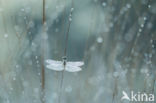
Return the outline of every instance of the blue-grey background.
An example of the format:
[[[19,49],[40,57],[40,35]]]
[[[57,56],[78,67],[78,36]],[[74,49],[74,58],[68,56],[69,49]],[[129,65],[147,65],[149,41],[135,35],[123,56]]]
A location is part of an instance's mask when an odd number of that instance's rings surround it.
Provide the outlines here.
[[[68,42],[67,53],[68,61],[83,61],[86,63],[82,67],[83,71],[76,73],[70,73],[66,72],[64,73],[61,103],[130,103],[127,101],[121,101],[122,91],[125,91],[129,94],[132,90],[136,92],[156,93],[156,85],[155,81],[156,77],[156,12],[156,4],[155,0],[73,0],[73,8],[74,8]],[[0,0],[0,103],[42,103],[41,98],[42,98],[41,79],[41,66],[42,62],[41,57],[44,56],[44,60],[48,59],[61,60],[64,52],[65,44],[65,35],[67,31],[70,11],[72,7],[72,0],[45,0],[46,7],[46,26],[43,28],[42,21],[42,0]],[[45,103],[58,103],[61,76],[61,72],[53,71],[45,68]],[[41,36],[46,33],[46,37]]]

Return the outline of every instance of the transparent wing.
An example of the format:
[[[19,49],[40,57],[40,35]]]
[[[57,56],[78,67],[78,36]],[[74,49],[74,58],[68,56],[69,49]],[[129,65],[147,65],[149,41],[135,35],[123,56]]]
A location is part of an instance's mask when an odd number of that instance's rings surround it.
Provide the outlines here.
[[[80,61],[76,61],[78,62],[67,62],[68,65],[75,66],[80,66],[84,65],[84,62]]]
[[[46,62],[47,63],[51,65],[58,65],[62,64],[62,61],[57,61],[49,59],[47,59]]]
[[[57,71],[62,71],[63,70],[63,66],[61,65],[56,65],[58,66],[54,65],[47,65],[46,67],[49,69]]]
[[[81,68],[76,66],[66,65],[65,70],[69,72],[77,72],[83,70]]]

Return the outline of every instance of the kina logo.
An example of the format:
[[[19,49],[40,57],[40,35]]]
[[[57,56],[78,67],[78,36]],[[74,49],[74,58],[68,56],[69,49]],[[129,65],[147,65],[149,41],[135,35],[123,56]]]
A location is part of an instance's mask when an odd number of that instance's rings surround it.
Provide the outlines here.
[[[135,102],[133,101],[138,102],[154,102],[154,98],[155,100],[154,95],[155,94],[150,94],[138,92],[139,93],[134,93],[134,91],[131,91],[130,96],[124,91],[122,91],[122,95],[124,96],[121,97],[121,101],[126,100],[131,101]]]

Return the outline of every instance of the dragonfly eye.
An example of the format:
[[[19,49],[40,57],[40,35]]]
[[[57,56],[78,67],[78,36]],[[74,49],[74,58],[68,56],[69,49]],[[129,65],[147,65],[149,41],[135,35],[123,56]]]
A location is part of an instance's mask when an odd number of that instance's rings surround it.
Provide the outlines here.
[[[65,56],[61,58],[64,60],[67,60],[67,57]]]

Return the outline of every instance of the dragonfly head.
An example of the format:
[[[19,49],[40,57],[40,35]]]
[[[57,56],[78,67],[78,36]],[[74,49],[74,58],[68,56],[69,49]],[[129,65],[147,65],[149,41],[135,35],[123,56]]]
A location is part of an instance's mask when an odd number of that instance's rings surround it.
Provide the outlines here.
[[[63,65],[66,65],[67,59],[67,57],[65,56],[62,57],[63,63]]]
[[[62,57],[63,60],[67,60],[67,57],[65,56]]]

